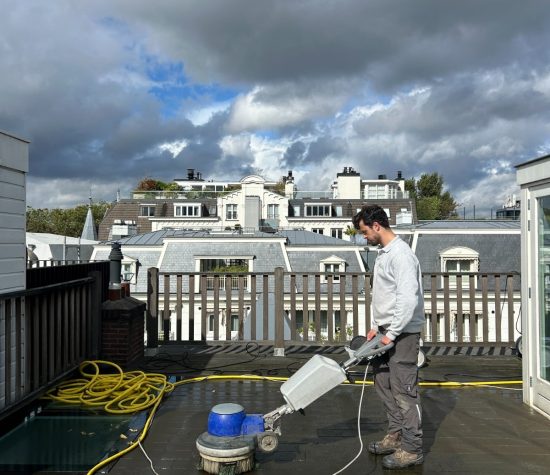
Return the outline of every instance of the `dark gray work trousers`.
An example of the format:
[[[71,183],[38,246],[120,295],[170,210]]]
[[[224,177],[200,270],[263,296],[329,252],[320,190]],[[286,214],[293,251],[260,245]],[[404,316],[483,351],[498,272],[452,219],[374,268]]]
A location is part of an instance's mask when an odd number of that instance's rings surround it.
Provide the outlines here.
[[[420,333],[403,333],[396,338],[394,347],[379,357],[373,359],[372,363],[376,391],[383,403],[386,410],[388,421],[388,433],[401,432],[401,449],[411,453],[422,453],[422,411],[418,386],[418,370],[417,363]]]

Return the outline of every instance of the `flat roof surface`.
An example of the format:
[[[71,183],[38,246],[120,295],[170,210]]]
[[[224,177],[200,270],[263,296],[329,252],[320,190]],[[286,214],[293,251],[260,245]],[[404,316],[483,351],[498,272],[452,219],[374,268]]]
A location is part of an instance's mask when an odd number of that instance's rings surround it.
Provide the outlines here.
[[[522,403],[522,394],[517,384],[500,387],[462,387],[456,388],[422,387],[425,463],[407,472],[429,474],[492,474],[547,473],[550,465],[550,421]],[[283,404],[278,382],[224,380],[180,385],[162,405],[143,444],[157,472],[167,475],[201,473],[196,468],[199,458],[195,445],[196,436],[205,431],[210,408],[219,403],[234,402],[241,404],[248,413],[266,413]],[[359,385],[342,385],[319,399],[305,410],[305,415],[291,414],[282,418],[282,433],[277,451],[268,455],[257,452],[255,474],[332,474],[351,460],[358,452],[357,413],[361,389]],[[342,346],[287,347],[285,358],[273,358],[273,348],[268,346],[259,349],[253,344],[203,346],[165,346],[156,350],[156,356],[144,359],[137,366],[143,369],[188,377],[192,375],[224,373],[288,376],[317,352],[338,360],[344,357]],[[509,348],[473,348],[435,347],[428,352],[428,365],[419,371],[423,381],[480,381],[521,379],[521,360],[512,354]],[[366,386],[361,417],[361,430],[364,443],[384,435],[386,426],[384,410],[372,386]],[[119,461],[109,473],[116,475],[133,475],[150,472],[149,464],[140,450],[134,450]],[[381,467],[382,456],[372,456],[365,448],[361,456],[344,474],[376,474],[389,473]],[[364,366],[355,367],[361,380]]]

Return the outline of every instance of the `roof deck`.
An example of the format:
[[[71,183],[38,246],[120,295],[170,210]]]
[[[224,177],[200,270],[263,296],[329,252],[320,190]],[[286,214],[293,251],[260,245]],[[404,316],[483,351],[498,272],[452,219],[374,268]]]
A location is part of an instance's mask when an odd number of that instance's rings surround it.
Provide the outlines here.
[[[550,462],[550,421],[522,403],[521,385],[501,385],[497,387],[453,387],[421,386],[424,422],[425,463],[409,472],[428,474],[488,474],[547,473]],[[165,401],[157,414],[144,444],[157,472],[165,474],[197,473],[198,455],[195,446],[195,438],[206,429],[207,416],[211,407],[221,402],[238,402],[249,413],[265,413],[284,403],[277,387],[282,383],[263,381],[216,380],[182,385]],[[257,465],[253,473],[268,475],[286,473],[301,474],[320,473],[333,474],[354,457],[359,448],[357,433],[357,414],[361,386],[342,385],[307,407],[305,416],[294,414],[283,417],[279,448],[272,455],[257,453]],[[249,343],[248,349],[245,345],[164,346],[137,364],[140,368],[184,377],[213,374],[248,374],[288,376],[316,352],[338,359],[345,357],[342,348],[331,346],[287,346],[286,357],[272,357],[272,347],[257,347]],[[521,362],[509,348],[478,347],[474,348],[434,347],[428,353],[428,365],[420,370],[422,382],[445,381],[488,381],[521,379]],[[383,408],[372,387],[366,386],[361,418],[361,430],[364,443],[385,434],[386,422]],[[132,475],[149,472],[148,463],[141,451],[135,450],[120,460],[109,472],[114,475]],[[345,473],[386,473],[381,466],[381,458],[369,454],[365,448],[361,456]],[[357,367],[357,379],[361,378],[364,367]]]

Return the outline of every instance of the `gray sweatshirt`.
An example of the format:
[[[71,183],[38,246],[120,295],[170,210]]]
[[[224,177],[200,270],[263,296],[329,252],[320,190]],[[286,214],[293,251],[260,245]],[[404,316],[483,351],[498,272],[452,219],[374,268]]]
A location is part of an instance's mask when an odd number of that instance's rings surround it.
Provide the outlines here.
[[[373,311],[372,328],[376,329],[380,326],[384,327],[387,331],[386,335],[393,340],[402,333],[416,333],[421,331],[425,323],[424,305],[420,265],[417,258],[411,249],[400,237],[396,236],[388,245],[378,251],[378,256],[375,262],[372,296],[372,305]]]

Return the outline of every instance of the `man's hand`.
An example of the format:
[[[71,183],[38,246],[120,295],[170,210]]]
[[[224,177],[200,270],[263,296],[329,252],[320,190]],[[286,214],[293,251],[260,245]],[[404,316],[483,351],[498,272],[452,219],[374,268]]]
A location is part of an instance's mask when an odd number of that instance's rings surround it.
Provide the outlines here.
[[[390,338],[385,335],[381,338],[380,343],[383,345],[387,345],[393,342]]]
[[[378,333],[376,329],[371,329],[367,334],[367,341],[369,341],[373,339],[377,334]]]

